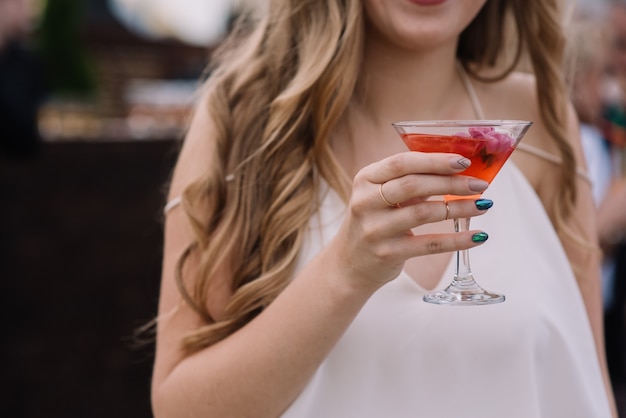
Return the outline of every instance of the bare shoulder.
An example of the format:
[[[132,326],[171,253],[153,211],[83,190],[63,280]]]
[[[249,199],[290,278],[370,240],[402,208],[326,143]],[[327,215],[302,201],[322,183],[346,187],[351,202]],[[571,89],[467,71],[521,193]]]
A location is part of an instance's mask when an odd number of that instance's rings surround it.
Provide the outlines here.
[[[495,83],[475,82],[478,94],[484,109],[486,117],[490,119],[519,119],[532,121],[533,125],[521,142],[525,144],[560,159],[560,152],[557,144],[550,133],[540,112],[535,78],[532,74],[520,72],[514,72],[504,79]],[[539,192],[548,183],[558,183],[560,168],[557,164],[520,150],[515,153],[513,159],[518,167],[522,170],[535,189]],[[572,105],[569,103],[565,123],[566,135],[573,149],[580,167],[584,169],[584,162],[578,129],[578,121]]]
[[[164,227],[164,241],[161,286],[159,301],[159,319],[157,323],[157,332],[156,355],[153,378],[153,388],[157,388],[185,357],[181,349],[180,342],[187,333],[206,324],[204,319],[183,299],[177,283],[178,261],[196,239],[197,232],[182,207],[178,206],[167,214]],[[211,158],[215,148],[216,128],[207,107],[207,96],[203,95],[198,101],[181,149],[172,179],[169,194],[170,199],[180,197],[189,184],[202,177],[210,170]],[[207,295],[206,308],[213,317],[218,317],[230,295],[228,273],[222,269],[218,272],[220,278],[211,289],[211,293]],[[200,255],[196,252],[191,252],[185,261],[181,276],[184,286],[191,288],[192,284],[188,281],[200,264]]]
[[[180,196],[188,184],[204,175],[209,169],[210,157],[214,151],[215,142],[214,141],[216,130],[215,124],[208,110],[207,99],[207,95],[203,94],[198,100],[194,109],[190,124],[186,133],[182,147],[180,151],[171,182],[169,196],[170,199]]]
[[[533,121],[533,125],[529,132],[524,139],[524,143],[541,149],[552,154],[558,155],[558,149],[548,130],[540,111],[535,76],[529,73],[519,72],[513,72],[503,80],[493,83],[477,82],[477,89],[487,117],[495,119],[521,119]],[[574,147],[578,147],[578,121],[572,106],[569,103],[565,122],[568,133],[568,138]]]
[[[534,124],[523,141],[548,151],[554,151],[550,146],[550,141],[545,141],[545,127],[538,108],[538,99],[536,93],[536,83],[533,74],[514,72],[501,81],[491,83],[487,82],[477,82],[477,90],[487,118],[492,119],[513,119],[530,120]]]
[[[175,167],[171,182],[169,193],[169,200],[181,197],[186,188],[196,181],[205,177],[213,169],[212,162],[215,156],[217,139],[217,128],[208,106],[208,96],[205,92],[198,100]],[[190,221],[190,215],[184,213],[183,208],[179,207],[168,213],[165,223],[164,275],[169,274],[173,276],[176,262],[188,246],[197,239],[197,227],[193,227]],[[213,317],[219,317],[229,293],[227,284],[229,280],[217,280],[207,301],[207,308]],[[193,216],[197,219],[197,215],[204,216],[206,200],[194,200]],[[198,266],[199,260],[192,255],[186,264],[191,271]],[[220,274],[226,277],[227,273],[220,270]],[[172,293],[179,294],[177,290]]]

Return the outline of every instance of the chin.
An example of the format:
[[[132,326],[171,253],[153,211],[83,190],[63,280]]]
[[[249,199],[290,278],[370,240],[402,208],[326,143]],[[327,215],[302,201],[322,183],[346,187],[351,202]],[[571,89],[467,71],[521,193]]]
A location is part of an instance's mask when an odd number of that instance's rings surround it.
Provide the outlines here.
[[[364,8],[369,28],[377,32],[380,36],[388,38],[387,42],[397,44],[402,47],[408,47],[420,49],[430,48],[457,38],[473,19],[484,5],[487,0],[363,0]]]

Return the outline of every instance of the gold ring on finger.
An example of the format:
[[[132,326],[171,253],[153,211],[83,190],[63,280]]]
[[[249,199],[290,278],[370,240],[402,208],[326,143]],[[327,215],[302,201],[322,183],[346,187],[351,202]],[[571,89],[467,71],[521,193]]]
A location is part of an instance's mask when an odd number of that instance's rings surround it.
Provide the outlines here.
[[[446,220],[450,219],[450,208],[448,202],[445,200],[443,200],[443,202],[445,206],[446,210],[446,214],[444,220]]]
[[[392,207],[398,208],[400,207],[399,203],[393,203],[386,199],[383,193],[383,184],[385,184],[386,183],[381,183],[379,186],[379,194],[381,198],[387,206]]]

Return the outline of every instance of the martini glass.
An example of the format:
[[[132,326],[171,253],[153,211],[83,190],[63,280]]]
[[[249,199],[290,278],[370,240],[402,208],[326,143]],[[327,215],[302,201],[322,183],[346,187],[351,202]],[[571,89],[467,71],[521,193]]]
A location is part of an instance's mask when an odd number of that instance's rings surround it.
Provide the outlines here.
[[[397,122],[392,124],[408,148],[412,151],[460,154],[471,160],[471,166],[461,174],[476,177],[490,183],[510,156],[521,139],[533,123],[529,121],[509,120],[442,120],[440,121],[411,121]],[[474,278],[470,268],[468,249],[456,252],[456,265],[455,274],[451,284],[443,290],[426,294],[422,299],[426,302],[445,305],[479,305],[499,303],[505,301],[505,295],[489,292],[480,287]],[[470,219],[453,219],[455,232],[469,231]],[[470,196],[461,196],[447,195],[443,197],[447,201],[462,199],[477,199],[481,194]]]

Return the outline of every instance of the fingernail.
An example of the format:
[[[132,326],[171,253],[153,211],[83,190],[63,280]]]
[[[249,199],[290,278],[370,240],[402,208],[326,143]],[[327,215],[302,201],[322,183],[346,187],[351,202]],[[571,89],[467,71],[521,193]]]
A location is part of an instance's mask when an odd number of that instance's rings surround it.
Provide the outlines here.
[[[486,210],[492,207],[493,205],[493,201],[489,199],[479,199],[475,201],[475,205],[477,209],[482,210]]]
[[[469,188],[471,191],[480,192],[484,191],[489,185],[489,183],[483,180],[473,178],[469,180]]]
[[[455,169],[466,169],[470,167],[471,163],[471,161],[467,158],[459,158],[455,157],[450,160],[450,166]]]
[[[484,232],[478,232],[480,233],[475,233],[472,237],[472,241],[476,243],[478,243],[485,242],[488,238],[488,234]]]

